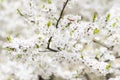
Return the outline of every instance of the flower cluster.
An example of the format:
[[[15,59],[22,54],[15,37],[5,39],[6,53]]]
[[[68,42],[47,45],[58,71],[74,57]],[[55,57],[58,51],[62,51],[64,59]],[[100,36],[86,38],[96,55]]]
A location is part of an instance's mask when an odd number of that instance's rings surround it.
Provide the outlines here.
[[[94,80],[92,79],[101,80],[99,79],[106,80],[119,80],[120,70],[119,71],[120,66],[119,61],[120,63],[120,35],[119,37],[120,31],[120,17],[119,0],[84,0],[86,1],[80,0],[65,0],[49,0],[9,0],[11,1],[4,0],[0,0],[0,22],[1,28],[0,37],[0,44],[3,44],[0,47],[1,52],[0,57],[0,75],[2,80],[38,80],[36,79],[43,80],[83,80]]]

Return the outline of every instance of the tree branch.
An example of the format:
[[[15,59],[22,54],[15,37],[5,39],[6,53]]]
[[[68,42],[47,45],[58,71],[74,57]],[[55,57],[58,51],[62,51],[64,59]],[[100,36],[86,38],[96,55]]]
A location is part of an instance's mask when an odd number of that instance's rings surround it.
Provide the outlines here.
[[[61,20],[64,10],[69,0],[66,0],[66,1],[63,7],[59,17],[56,24],[56,28],[58,28],[59,21]]]
[[[98,44],[106,48],[107,48],[107,49],[112,51],[114,47],[115,46],[110,46],[110,47],[105,44],[100,42],[101,41],[93,40],[93,42]]]
[[[51,36],[48,41],[47,49],[54,52],[60,52],[57,50],[53,50],[55,49],[50,48],[50,43],[52,39],[52,36]]]

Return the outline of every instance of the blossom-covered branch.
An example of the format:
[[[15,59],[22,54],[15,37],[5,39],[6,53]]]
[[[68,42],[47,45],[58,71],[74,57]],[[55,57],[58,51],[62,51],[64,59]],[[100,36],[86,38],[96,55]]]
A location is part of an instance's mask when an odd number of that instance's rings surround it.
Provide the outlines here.
[[[52,40],[52,36],[51,36],[48,41],[47,48],[49,50],[54,52],[58,52],[58,50],[53,50],[55,49],[50,48],[50,44]]]
[[[61,12],[56,24],[56,28],[58,28],[58,25],[62,17],[64,10],[67,5],[69,0],[66,0],[65,4],[64,4]]]

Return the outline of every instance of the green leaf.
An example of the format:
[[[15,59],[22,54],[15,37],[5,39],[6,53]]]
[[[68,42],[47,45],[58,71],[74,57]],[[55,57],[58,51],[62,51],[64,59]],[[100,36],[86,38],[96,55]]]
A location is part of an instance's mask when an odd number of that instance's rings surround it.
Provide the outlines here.
[[[20,16],[24,16],[18,8],[17,11]]]
[[[97,34],[101,31],[97,28],[95,28],[93,32],[93,34]]]
[[[65,28],[69,27],[71,23],[68,23],[65,27],[67,27]]]
[[[111,65],[112,64],[108,64],[107,66],[106,64],[106,68],[107,70],[110,69]]]
[[[96,54],[95,59],[98,60],[99,60],[98,56],[100,55],[98,54]]]
[[[46,8],[45,7],[45,5],[42,5],[42,9]]]
[[[93,16],[93,23],[95,21],[97,17],[97,13],[95,12]]]
[[[84,59],[84,56],[83,55],[79,56],[83,59]]]
[[[22,58],[22,54],[18,54],[17,57],[18,58]]]
[[[48,0],[48,4],[51,4],[53,2],[50,0]]]
[[[75,48],[76,47],[76,43],[72,46]]]
[[[36,48],[37,48],[41,47],[37,44],[35,44]]]
[[[38,37],[39,40],[42,40],[42,37]]]
[[[5,49],[9,51],[16,51],[16,49],[14,48],[6,47]]]
[[[10,36],[6,36],[8,37],[6,38],[8,42],[11,42],[12,40]]]
[[[48,29],[51,25],[51,22],[49,20],[47,23],[47,24]]]
[[[106,21],[105,19],[106,23],[110,18],[110,14],[108,13],[106,17]]]
[[[116,23],[114,23],[113,22],[112,27],[115,27],[116,25]]]
[[[72,36],[72,34],[73,34],[75,30],[71,30],[70,32],[70,36]]]
[[[84,50],[84,48],[80,49],[80,52],[83,52]]]

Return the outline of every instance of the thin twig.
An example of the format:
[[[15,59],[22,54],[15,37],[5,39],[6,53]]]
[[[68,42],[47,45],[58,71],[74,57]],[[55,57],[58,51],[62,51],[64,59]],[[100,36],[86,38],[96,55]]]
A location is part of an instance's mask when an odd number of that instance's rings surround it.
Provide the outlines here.
[[[24,16],[24,15],[18,8],[17,11],[20,16]]]
[[[107,48],[107,49],[112,51],[114,47],[115,46],[110,46],[109,48],[106,44],[99,42],[101,41],[93,40],[93,42],[94,42],[106,48]]]
[[[45,50],[43,51],[38,51],[41,52],[53,52],[49,50]]]
[[[52,39],[52,36],[51,36],[48,41],[47,49],[54,52],[60,52],[57,50],[53,50],[55,49],[50,48],[50,43]]]
[[[58,28],[59,21],[61,20],[64,10],[69,0],[66,0],[66,1],[63,7],[59,17],[56,24],[56,28]]]
[[[50,48],[50,43],[52,39],[52,36],[51,36],[48,41],[47,49]]]

